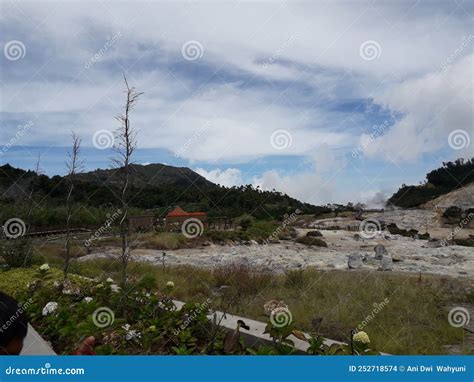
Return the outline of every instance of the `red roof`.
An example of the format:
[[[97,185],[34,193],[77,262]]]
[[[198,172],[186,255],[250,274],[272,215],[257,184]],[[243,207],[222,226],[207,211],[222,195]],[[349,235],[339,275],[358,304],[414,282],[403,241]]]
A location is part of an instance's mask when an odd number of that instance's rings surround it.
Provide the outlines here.
[[[207,216],[207,213],[205,212],[188,212],[184,211],[181,207],[177,206],[176,208],[171,211],[167,214],[167,217],[190,217]]]

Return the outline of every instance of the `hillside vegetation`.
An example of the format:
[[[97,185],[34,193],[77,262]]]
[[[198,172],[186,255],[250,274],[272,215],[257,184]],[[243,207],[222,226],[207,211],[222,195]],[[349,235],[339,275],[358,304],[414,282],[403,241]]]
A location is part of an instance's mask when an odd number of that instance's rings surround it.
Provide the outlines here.
[[[214,184],[188,168],[180,168],[158,164],[144,165],[134,165],[129,192],[132,214],[140,214],[147,210],[152,210],[161,217],[171,206],[178,204],[188,211],[207,211],[210,217],[217,216],[237,217],[247,213],[258,219],[279,219],[285,214],[292,214],[298,209],[305,213],[313,214],[320,210],[311,204],[301,202],[285,194],[275,191],[264,191],[249,185],[229,188]],[[36,202],[30,219],[34,226],[51,226],[63,224],[66,218],[65,200],[67,193],[67,183],[64,177],[58,176],[49,177],[20,169],[7,165],[0,166],[0,218],[4,220],[13,217],[22,218],[28,209],[25,201],[31,191]],[[97,170],[93,172],[78,174],[73,196],[75,208],[72,224],[101,224],[106,218],[106,214],[120,207],[118,182],[121,175],[121,170]]]
[[[468,160],[458,159],[453,162],[443,162],[443,166],[430,172],[426,176],[426,180],[424,184],[416,186],[403,184],[396,193],[394,193],[388,201],[388,203],[399,207],[407,208],[418,207],[440,196],[456,190],[469,184],[474,182],[474,158]]]

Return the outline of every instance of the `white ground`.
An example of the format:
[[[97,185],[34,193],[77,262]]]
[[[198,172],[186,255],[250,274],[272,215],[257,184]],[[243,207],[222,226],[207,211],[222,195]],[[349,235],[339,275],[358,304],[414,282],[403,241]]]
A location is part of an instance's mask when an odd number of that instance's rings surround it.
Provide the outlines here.
[[[364,263],[364,269],[378,270],[380,264],[374,257],[373,247],[378,244],[383,244],[390,255],[403,259],[394,263],[394,271],[438,274],[449,276],[474,277],[474,247],[448,246],[437,248],[429,248],[427,240],[417,240],[384,232],[373,239],[365,239],[355,240],[354,236],[355,232],[322,230],[323,238],[328,243],[328,248],[310,247],[290,241],[282,241],[278,244],[262,245],[257,244],[247,245],[213,245],[197,248],[166,251],[166,264],[171,266],[186,264],[201,267],[213,268],[231,262],[246,263],[253,266],[264,267],[276,272],[281,272],[308,267],[315,267],[322,270],[347,269],[347,258],[350,253],[360,253],[366,255],[367,259]],[[450,229],[440,228],[436,220],[436,214],[429,210],[402,210],[370,215],[371,217],[383,220],[387,223],[394,222],[401,228],[414,228],[424,233],[427,225],[432,237],[443,239],[450,233]],[[162,250],[136,249],[132,251],[132,260],[161,265]],[[117,258],[119,253],[117,248],[109,248],[104,251],[93,253],[81,258],[80,262],[100,258]],[[474,234],[473,229],[464,229],[459,232],[458,237]],[[300,235],[304,235],[309,229],[298,229]]]
[[[363,266],[368,269],[378,269],[380,263],[374,259],[373,247],[379,243],[383,244],[391,255],[398,255],[402,257],[402,261],[394,263],[394,271],[432,273],[441,275],[474,277],[474,247],[451,246],[439,248],[428,248],[426,241],[391,235],[391,240],[382,239],[356,241],[353,237],[354,233],[342,231],[323,231],[324,238],[328,244],[328,248],[310,247],[292,242],[284,242],[280,244],[243,246],[245,245],[227,246],[212,245],[200,248],[166,251],[166,265],[180,265],[187,264],[200,267],[213,267],[225,264],[229,262],[240,262],[255,266],[261,266],[277,272],[308,267],[315,267],[322,270],[339,269],[347,269],[347,258],[349,254],[355,252],[367,255],[368,259]],[[137,249],[132,251],[132,260],[161,265],[162,250]],[[82,261],[100,258],[113,258],[118,256],[118,249],[111,248],[103,252],[94,253],[81,258]]]

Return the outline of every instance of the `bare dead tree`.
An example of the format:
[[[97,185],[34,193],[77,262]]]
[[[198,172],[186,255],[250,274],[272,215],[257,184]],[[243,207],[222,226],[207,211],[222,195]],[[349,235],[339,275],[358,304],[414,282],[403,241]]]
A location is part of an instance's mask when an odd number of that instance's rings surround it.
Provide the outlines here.
[[[23,261],[23,266],[28,266],[31,261],[33,248],[31,239],[28,234],[31,229],[32,221],[31,216],[36,203],[34,197],[35,199],[35,185],[31,183],[28,197],[28,201],[26,218],[25,227],[26,225],[25,239],[23,245],[24,256]],[[39,153],[37,157],[35,168],[35,172],[37,176],[41,175],[40,165],[41,161],[41,154]]]
[[[64,274],[64,280],[67,281],[70,263],[71,229],[70,223],[73,215],[73,206],[72,197],[74,189],[74,185],[75,175],[80,172],[83,164],[79,157],[80,151],[81,139],[72,131],[72,146],[71,150],[68,154],[68,160],[66,161],[66,165],[68,172],[67,178],[68,190],[66,202],[66,228],[65,251],[65,256],[63,272]]]
[[[121,280],[122,286],[125,286],[127,279],[127,268],[130,255],[128,216],[128,188],[133,155],[137,146],[136,141],[137,131],[131,127],[130,118],[130,114],[139,98],[143,94],[136,91],[135,87],[130,87],[124,74],[126,102],[123,114],[116,116],[116,119],[120,122],[120,127],[116,130],[114,149],[116,155],[113,159],[114,166],[116,167],[121,175],[121,191],[120,196],[122,215],[120,222],[120,232],[122,244],[121,252],[122,274]]]

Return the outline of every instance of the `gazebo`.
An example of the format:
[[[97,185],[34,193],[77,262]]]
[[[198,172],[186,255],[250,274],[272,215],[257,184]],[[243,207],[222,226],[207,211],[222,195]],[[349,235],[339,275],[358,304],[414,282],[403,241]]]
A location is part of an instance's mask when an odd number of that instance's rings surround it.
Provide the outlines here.
[[[177,206],[167,214],[165,220],[165,229],[169,230],[180,229],[184,221],[193,218],[198,219],[206,226],[208,217],[206,212],[187,212],[180,207],[181,206]]]

